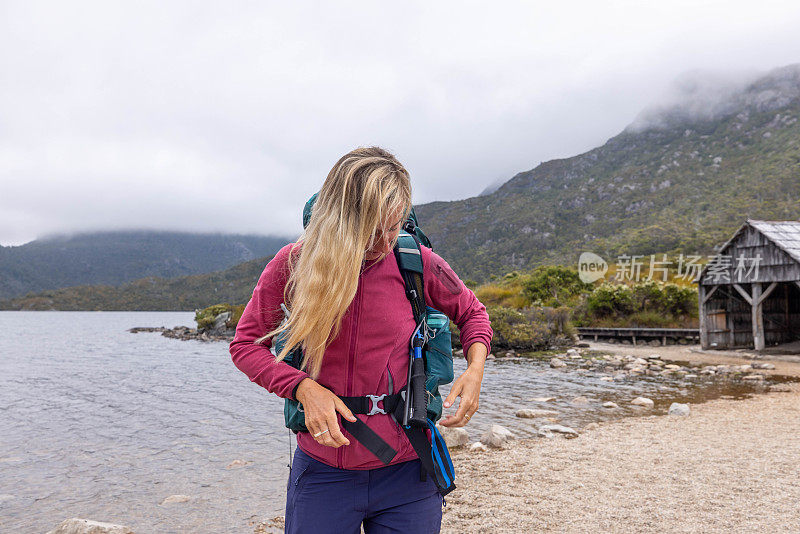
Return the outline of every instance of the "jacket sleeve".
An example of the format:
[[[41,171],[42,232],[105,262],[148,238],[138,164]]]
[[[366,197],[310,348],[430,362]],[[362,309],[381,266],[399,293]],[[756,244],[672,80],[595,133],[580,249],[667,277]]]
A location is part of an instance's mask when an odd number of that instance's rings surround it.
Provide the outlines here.
[[[491,352],[491,340],[493,335],[488,314],[485,307],[455,273],[447,262],[427,247],[421,246],[424,269],[423,276],[426,301],[433,307],[445,313],[458,327],[460,331],[464,355],[466,357],[470,346],[476,342],[483,343],[487,348],[487,352]]]
[[[260,344],[253,344],[254,340],[264,335],[278,326],[283,317],[280,305],[283,301],[283,293],[288,277],[288,262],[291,244],[281,249],[266,266],[258,281],[238,323],[234,338],[228,346],[235,366],[247,375],[250,380],[283,398],[294,398],[295,389],[308,374],[283,362],[278,362],[270,350],[272,340],[267,340]]]

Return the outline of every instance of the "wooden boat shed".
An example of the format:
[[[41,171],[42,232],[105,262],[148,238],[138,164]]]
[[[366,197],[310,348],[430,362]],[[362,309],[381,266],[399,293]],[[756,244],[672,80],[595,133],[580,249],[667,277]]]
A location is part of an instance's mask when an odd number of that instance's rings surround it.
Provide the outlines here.
[[[748,219],[721,248],[714,258],[703,269],[698,276],[699,298],[700,341],[703,349],[753,348],[760,351],[766,347],[800,339],[800,221],[765,221]]]

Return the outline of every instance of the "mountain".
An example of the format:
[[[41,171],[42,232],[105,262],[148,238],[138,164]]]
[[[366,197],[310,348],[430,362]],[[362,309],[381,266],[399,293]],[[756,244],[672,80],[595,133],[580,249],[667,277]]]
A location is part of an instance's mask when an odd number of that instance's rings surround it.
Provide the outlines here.
[[[115,310],[138,311],[152,310],[169,311],[190,311],[219,303],[243,304],[249,300],[260,275],[272,256],[267,256],[248,261],[227,269],[204,274],[186,276],[168,279],[155,277],[147,277],[118,286],[96,285],[71,287],[37,293],[0,302],[0,310]]]
[[[792,65],[741,83],[708,81],[696,75],[694,82],[684,79],[677,98],[669,104],[644,111],[634,123],[600,147],[574,157],[545,162],[531,170],[517,174],[492,193],[454,202],[435,202],[415,207],[419,220],[437,250],[462,276],[481,281],[490,275],[547,264],[575,265],[581,252],[593,251],[613,264],[620,254],[710,254],[747,218],[777,220],[800,218],[800,65]]]
[[[743,81],[695,75],[682,79],[677,93],[668,103],[644,111],[629,127],[597,148],[571,158],[548,161],[470,199],[415,206],[420,223],[438,251],[462,277],[482,282],[491,275],[548,264],[574,265],[581,251],[593,251],[613,264],[619,254],[712,254],[747,218],[767,220],[800,220],[800,65],[792,65]],[[5,309],[191,309],[219,302],[245,303],[268,256],[289,240],[278,238],[145,232],[110,232],[63,238],[42,239],[19,247],[0,247],[0,298],[56,287],[83,284],[128,284],[122,287],[79,287],[0,304]],[[164,278],[219,270],[257,256],[261,259],[203,277]]]
[[[146,277],[171,278],[220,270],[256,258],[273,254],[290,240],[286,238],[273,236],[191,233],[159,231],[110,231],[45,237],[20,246],[0,247],[0,299],[7,299],[35,292],[89,284],[102,284],[114,286]]]

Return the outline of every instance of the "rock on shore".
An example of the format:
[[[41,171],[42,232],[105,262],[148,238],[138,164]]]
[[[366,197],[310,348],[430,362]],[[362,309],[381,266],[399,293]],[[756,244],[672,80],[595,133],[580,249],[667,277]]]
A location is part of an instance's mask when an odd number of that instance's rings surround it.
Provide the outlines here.
[[[493,424],[485,433],[481,438],[480,442],[490,447],[499,448],[503,446],[508,441],[515,438],[514,437],[513,433],[501,425]]]
[[[536,418],[558,416],[559,412],[555,410],[537,409],[530,409],[524,408],[516,411],[514,416],[521,418]]]
[[[449,448],[456,448],[466,446],[469,442],[469,434],[464,428],[458,427],[446,427],[438,425],[436,426],[445,441],[446,446]]]
[[[229,329],[219,332],[212,332],[198,331],[197,329],[184,326],[177,326],[173,328],[159,327],[133,327],[127,331],[132,333],[149,332],[160,332],[163,336],[175,339],[184,340],[194,340],[206,342],[209,341],[220,341],[231,342],[236,331]]]
[[[132,529],[126,526],[115,524],[77,518],[72,518],[64,521],[53,530],[50,531],[46,534],[134,534]]]
[[[669,415],[680,416],[688,416],[690,413],[690,408],[688,404],[676,403],[672,403],[669,408],[668,413]]]
[[[538,436],[543,437],[550,438],[554,436],[554,434],[560,434],[567,438],[575,438],[579,435],[577,431],[569,427],[564,426],[562,425],[553,424],[549,425],[544,425],[538,429]]]

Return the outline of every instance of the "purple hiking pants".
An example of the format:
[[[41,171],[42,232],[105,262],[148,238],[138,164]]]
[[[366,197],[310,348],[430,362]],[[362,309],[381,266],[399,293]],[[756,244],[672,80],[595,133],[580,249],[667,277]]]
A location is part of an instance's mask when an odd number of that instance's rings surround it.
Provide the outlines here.
[[[442,498],[430,477],[426,477],[426,481],[420,481],[420,460],[414,460],[368,470],[348,470],[335,468],[316,460],[297,448],[292,465],[287,487],[285,533],[342,534],[359,534],[362,521],[365,534],[399,533],[434,534],[440,531],[442,515]]]

